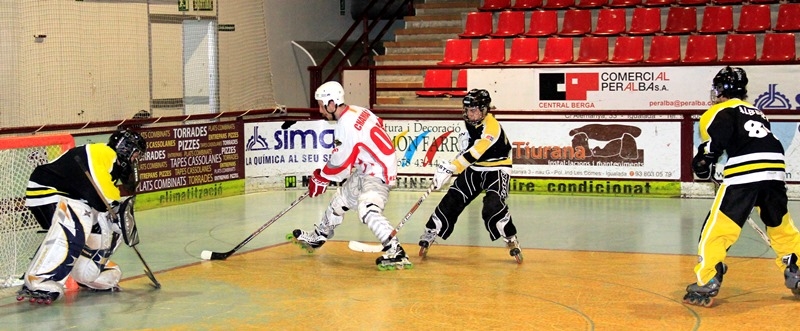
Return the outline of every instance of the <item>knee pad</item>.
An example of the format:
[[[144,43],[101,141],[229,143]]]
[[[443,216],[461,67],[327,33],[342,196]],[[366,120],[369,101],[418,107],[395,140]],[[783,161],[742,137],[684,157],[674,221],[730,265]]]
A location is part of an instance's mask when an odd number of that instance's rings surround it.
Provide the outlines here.
[[[94,261],[85,257],[81,257],[76,263],[71,275],[75,281],[92,289],[103,290],[111,289],[117,285],[121,279],[122,275],[121,271],[118,265],[112,261],[108,261],[101,271],[101,266]]]
[[[383,217],[382,213],[384,209],[386,198],[377,192],[366,192],[360,196],[358,203],[358,210],[359,216],[363,224],[368,224],[370,218],[376,216]]]

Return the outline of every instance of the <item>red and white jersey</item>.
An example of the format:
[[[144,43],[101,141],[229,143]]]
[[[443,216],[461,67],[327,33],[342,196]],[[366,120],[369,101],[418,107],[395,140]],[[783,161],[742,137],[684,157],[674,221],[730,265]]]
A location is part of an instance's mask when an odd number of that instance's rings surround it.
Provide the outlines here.
[[[391,139],[384,129],[382,119],[373,114],[370,110],[362,107],[349,105],[345,110],[337,122],[334,132],[334,148],[328,161],[322,169],[321,173],[323,177],[332,181],[340,181],[349,177],[352,169],[362,174],[376,177],[381,179],[387,184],[391,186],[395,185],[397,174],[397,165],[394,146]]]

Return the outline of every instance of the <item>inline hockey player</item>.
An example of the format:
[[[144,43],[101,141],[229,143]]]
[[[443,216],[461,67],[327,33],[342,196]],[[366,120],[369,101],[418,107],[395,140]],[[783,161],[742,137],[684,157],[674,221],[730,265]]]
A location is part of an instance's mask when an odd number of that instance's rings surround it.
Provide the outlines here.
[[[43,241],[24,276],[24,284],[18,294],[18,301],[27,298],[32,302],[49,304],[63,295],[65,281],[69,275],[82,287],[94,290],[116,291],[121,277],[120,267],[109,259],[119,245],[121,230],[110,213],[117,213],[117,210],[108,210],[103,199],[116,209],[125,210],[129,200],[121,198],[119,189],[114,185],[119,180],[123,185],[134,186],[138,178],[138,159],[146,151],[146,142],[140,134],[124,129],[112,134],[107,144],[95,143],[72,148],[51,162],[36,167],[32,173],[26,191],[26,205],[43,228],[48,230]],[[90,181],[82,169],[87,169],[94,182]],[[103,196],[99,196],[94,184],[98,186]]]
[[[502,127],[490,112],[491,106],[491,98],[489,92],[483,89],[472,89],[463,99],[463,114],[466,130],[459,135],[459,142],[461,146],[461,152],[452,162],[439,164],[433,179],[434,189],[439,190],[454,174],[458,174],[447,192],[438,205],[426,224],[426,229],[419,241],[420,250],[419,255],[425,258],[430,247],[439,235],[444,241],[451,235],[460,214],[480,193],[486,191],[483,200],[482,218],[492,241],[503,238],[510,254],[518,263],[522,263],[523,258],[516,235],[517,231],[506,203],[509,191],[510,170],[512,166],[511,145]]]
[[[336,191],[329,205],[313,231],[295,230],[286,237],[310,252],[319,248],[334,235],[334,230],[342,221],[345,212],[356,207],[361,222],[367,225],[384,247],[384,254],[376,259],[379,270],[408,268],[412,266],[397,238],[391,236],[393,227],[382,214],[389,195],[390,188],[395,185],[397,174],[397,164],[395,156],[395,149],[390,138],[384,129],[382,120],[366,108],[345,104],[343,87],[336,81],[323,83],[315,92],[315,98],[318,102],[320,114],[328,120],[337,120],[334,135],[336,145],[327,163],[320,169],[315,170],[309,180],[309,197],[315,197],[324,193],[330,181],[341,181],[347,179]]]
[[[758,206],[760,218],[766,226],[766,233],[777,256],[776,265],[784,271],[785,284],[796,295],[800,295],[797,256],[800,251],[800,235],[788,211],[785,177],[784,150],[780,142],[771,131],[770,123],[762,111],[746,101],[748,80],[745,71],[740,68],[724,67],[713,79],[711,100],[715,103],[700,118],[699,129],[702,142],[692,161],[693,172],[701,179],[713,179],[715,165],[722,154],[727,152],[728,158],[722,173],[724,178],[716,193],[716,197],[703,226],[698,245],[699,263],[693,268],[697,281],[687,286],[683,301],[689,304],[710,307],[719,292],[724,274],[728,269],[724,262],[728,250],[737,240],[753,208]]]

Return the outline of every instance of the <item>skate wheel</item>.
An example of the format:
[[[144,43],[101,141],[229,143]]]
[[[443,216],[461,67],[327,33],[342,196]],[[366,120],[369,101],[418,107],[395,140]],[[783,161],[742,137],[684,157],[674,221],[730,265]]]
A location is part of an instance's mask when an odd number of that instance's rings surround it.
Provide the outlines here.
[[[523,257],[521,253],[514,256],[514,257],[516,261],[518,264],[522,264],[523,262]]]
[[[295,238],[292,233],[288,233],[285,237],[287,240],[291,241]]]
[[[419,254],[419,256],[423,258],[423,259],[426,258],[427,254],[427,250],[429,250],[425,247],[420,247]]]
[[[23,296],[17,296],[16,299],[18,301],[22,301],[26,298]]]
[[[381,271],[387,271],[394,270],[394,266],[390,265],[378,265],[378,269]]]
[[[407,264],[402,267],[405,269],[413,269],[414,265],[412,264]]]
[[[702,303],[702,306],[706,308],[710,308],[713,304],[714,302],[714,298],[705,298]]]
[[[31,297],[29,300],[30,303],[36,303],[36,298]]]

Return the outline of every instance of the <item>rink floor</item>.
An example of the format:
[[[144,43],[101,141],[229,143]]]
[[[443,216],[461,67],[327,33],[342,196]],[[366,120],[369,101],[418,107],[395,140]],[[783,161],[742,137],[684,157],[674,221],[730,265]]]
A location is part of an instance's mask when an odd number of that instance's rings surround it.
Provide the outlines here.
[[[332,194],[303,201],[236,254],[224,261],[200,261],[202,250],[228,251],[291,203],[302,191],[282,191],[254,194],[139,212],[140,250],[163,286],[159,291],[151,287],[133,250],[123,246],[112,259],[124,269],[123,293],[68,292],[64,298],[47,307],[18,301],[8,296],[0,298],[0,328],[48,330],[287,330],[291,329],[338,330],[732,330],[768,329],[785,331],[798,325],[795,316],[800,304],[783,285],[782,271],[773,264],[774,253],[750,227],[745,228],[738,243],[729,251],[729,270],[713,309],[681,304],[685,286],[693,280],[697,237],[711,199],[646,199],[512,195],[509,202],[523,250],[524,264],[517,265],[501,241],[491,242],[480,218],[480,199],[464,212],[451,239],[434,245],[425,261],[417,257],[417,242],[425,221],[444,193],[434,192],[398,234],[415,267],[409,270],[378,271],[373,261],[379,254],[350,251],[346,245],[350,239],[374,243],[374,236],[354,215],[349,213],[331,241],[312,255],[285,241],[285,235],[295,228],[312,229]],[[422,193],[393,191],[385,214],[395,223],[402,219]],[[800,214],[800,202],[790,202],[790,210]]]

